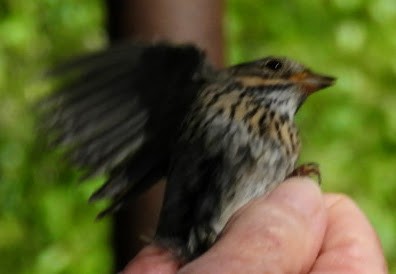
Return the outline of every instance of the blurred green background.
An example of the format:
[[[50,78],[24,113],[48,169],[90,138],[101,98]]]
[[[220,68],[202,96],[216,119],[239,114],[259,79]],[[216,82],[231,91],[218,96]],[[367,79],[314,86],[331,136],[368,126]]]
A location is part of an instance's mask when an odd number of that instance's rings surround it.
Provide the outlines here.
[[[316,70],[338,77],[337,85],[312,97],[299,112],[298,119],[304,144],[302,161],[318,161],[321,165],[323,188],[327,191],[346,193],[354,198],[369,217],[381,238],[392,273],[396,273],[396,59],[396,0],[344,0],[298,1],[228,0],[226,7],[225,25],[227,44],[227,59],[230,64],[271,54],[292,56]],[[93,222],[100,206],[86,204],[89,193],[101,182],[95,181],[77,186],[76,174],[65,166],[57,153],[43,152],[36,139],[31,105],[49,87],[39,79],[40,73],[53,64],[70,56],[103,47],[106,43],[104,24],[104,6],[101,0],[71,0],[65,1],[43,0],[28,1],[16,0],[0,0],[0,273],[111,273],[112,256],[109,247],[109,221]]]

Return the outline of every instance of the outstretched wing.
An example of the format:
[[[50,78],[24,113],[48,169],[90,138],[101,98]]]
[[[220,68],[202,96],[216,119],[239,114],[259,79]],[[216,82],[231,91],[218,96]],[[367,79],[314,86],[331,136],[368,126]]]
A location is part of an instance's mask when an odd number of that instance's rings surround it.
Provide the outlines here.
[[[108,174],[108,181],[91,196],[91,200],[106,198],[113,199],[113,204],[105,213],[117,209],[123,202],[127,196],[135,195],[149,187],[166,174],[168,168],[171,148],[178,129],[199,89],[205,82],[202,72],[204,66],[204,53],[192,46],[185,45],[177,47],[166,44],[147,45],[134,43],[120,46],[86,56],[55,68],[50,74],[57,76],[70,76],[71,80],[40,102],[41,120],[43,127],[53,139],[53,144],[66,147],[68,151],[67,156],[72,163],[84,169],[87,177],[99,174]]]

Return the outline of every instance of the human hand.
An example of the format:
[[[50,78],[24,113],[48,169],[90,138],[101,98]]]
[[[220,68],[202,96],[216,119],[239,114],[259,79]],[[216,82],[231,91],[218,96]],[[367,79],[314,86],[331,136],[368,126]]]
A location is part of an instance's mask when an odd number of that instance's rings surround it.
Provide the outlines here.
[[[183,266],[167,251],[153,245],[144,248],[129,264],[124,270],[123,274],[144,273],[159,273],[163,274],[184,273],[301,273],[378,274],[387,273],[387,267],[381,246],[375,232],[367,219],[353,201],[344,195],[336,194],[322,194],[318,185],[307,178],[290,178],[266,197],[261,197],[251,202],[235,214],[214,246],[199,258]]]

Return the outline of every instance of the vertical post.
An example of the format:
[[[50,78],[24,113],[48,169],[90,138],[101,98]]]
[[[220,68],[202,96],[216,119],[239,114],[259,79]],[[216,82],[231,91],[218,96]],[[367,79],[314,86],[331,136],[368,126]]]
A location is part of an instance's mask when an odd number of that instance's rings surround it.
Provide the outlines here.
[[[115,1],[107,0],[108,18],[108,31],[111,42],[131,38],[136,40],[152,42],[159,41],[168,41],[176,43],[193,43],[206,51],[207,55],[214,65],[222,67],[223,59],[223,33],[222,28],[223,0],[119,0]],[[116,264],[117,271],[121,270],[145,243],[141,237],[150,238],[155,231],[163,194],[165,182],[161,182],[144,194],[139,199],[132,201],[129,210],[122,210],[114,216],[113,229],[113,239]]]

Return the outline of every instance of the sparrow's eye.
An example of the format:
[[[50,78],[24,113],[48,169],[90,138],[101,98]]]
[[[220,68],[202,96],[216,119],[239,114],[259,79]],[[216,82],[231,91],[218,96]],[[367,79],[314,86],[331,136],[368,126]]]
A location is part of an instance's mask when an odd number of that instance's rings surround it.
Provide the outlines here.
[[[282,64],[279,60],[273,59],[270,60],[265,63],[265,67],[274,71],[277,71],[281,69],[282,68]]]

